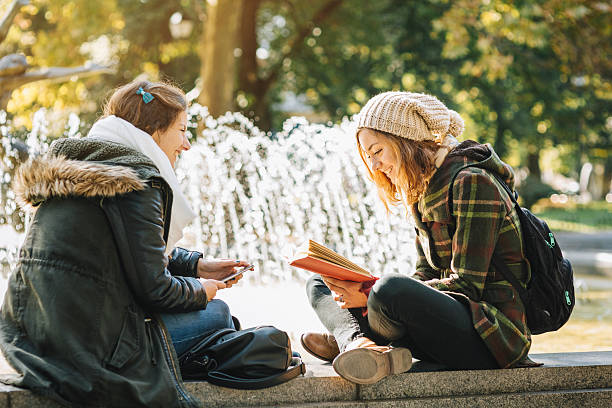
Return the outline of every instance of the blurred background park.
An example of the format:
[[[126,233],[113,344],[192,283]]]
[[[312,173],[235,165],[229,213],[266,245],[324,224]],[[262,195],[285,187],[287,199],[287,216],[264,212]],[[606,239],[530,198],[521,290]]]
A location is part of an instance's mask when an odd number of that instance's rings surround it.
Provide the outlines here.
[[[571,322],[554,336],[537,336],[536,351],[612,349],[612,7],[608,1],[582,0],[430,0],[424,1],[368,0],[0,0],[0,264],[3,283],[14,263],[27,221],[17,204],[10,185],[15,168],[29,157],[44,153],[55,138],[84,136],[101,113],[101,107],[113,88],[136,78],[171,80],[186,91],[192,105],[189,112],[193,148],[178,162],[177,173],[199,218],[187,229],[183,245],[204,251],[210,257],[240,257],[256,262],[257,271],[245,279],[244,286],[223,294],[235,305],[247,296],[249,285],[261,286],[259,323],[279,309],[279,302],[299,301],[300,312],[286,314],[278,320],[293,331],[317,324],[300,287],[308,273],[289,268],[285,261],[294,246],[310,236],[357,260],[378,275],[391,271],[409,273],[414,264],[413,227],[399,208],[387,216],[356,155],[353,116],[370,97],[387,89],[432,93],[461,114],[467,124],[463,137],[492,144],[501,157],[515,168],[521,202],[548,221],[576,267],[579,302]],[[236,306],[241,313],[248,314],[248,307]],[[256,323],[254,314],[244,320]]]

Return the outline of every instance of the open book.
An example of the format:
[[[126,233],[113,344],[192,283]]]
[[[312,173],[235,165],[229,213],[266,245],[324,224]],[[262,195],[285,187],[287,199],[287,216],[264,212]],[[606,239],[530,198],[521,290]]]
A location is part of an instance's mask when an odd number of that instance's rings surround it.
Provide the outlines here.
[[[371,273],[330,249],[310,239],[303,247],[299,249],[289,263],[293,266],[297,267],[322,275],[343,280],[361,282],[373,281],[377,279]]]

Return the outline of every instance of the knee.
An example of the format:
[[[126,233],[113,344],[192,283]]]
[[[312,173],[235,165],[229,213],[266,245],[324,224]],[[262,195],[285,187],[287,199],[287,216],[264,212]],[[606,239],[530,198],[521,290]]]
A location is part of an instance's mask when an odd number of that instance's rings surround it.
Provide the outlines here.
[[[231,320],[231,314],[229,306],[223,300],[217,299],[213,299],[207,303],[206,309],[210,311],[214,311],[214,313],[221,317],[225,317]]]
[[[327,295],[331,294],[330,290],[325,284],[319,275],[314,275],[309,278],[306,285],[306,289],[307,295],[311,305],[314,306],[322,295]]]
[[[393,309],[394,305],[398,302],[405,304],[412,301],[413,284],[419,284],[413,279],[404,275],[392,273],[393,274],[387,274],[377,281],[370,293],[368,299],[368,308],[377,309]]]
[[[372,289],[369,295],[369,300],[376,304],[384,304],[388,302],[392,299],[396,297],[398,292],[398,287],[403,276],[396,274],[387,274],[379,279],[372,288]]]

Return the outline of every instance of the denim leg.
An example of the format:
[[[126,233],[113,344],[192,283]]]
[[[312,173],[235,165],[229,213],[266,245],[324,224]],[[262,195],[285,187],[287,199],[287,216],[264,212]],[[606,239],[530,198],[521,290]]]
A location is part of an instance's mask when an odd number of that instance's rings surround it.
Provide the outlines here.
[[[434,289],[412,278],[398,274],[388,274],[378,281],[371,291],[368,300],[368,319],[371,329],[394,344],[410,348],[416,358],[436,362],[452,368],[467,369],[498,368],[498,364],[482,339],[474,328],[470,311],[465,304],[443,292]]]
[[[227,304],[221,300],[214,299],[207,303],[206,309],[190,312],[161,314],[161,317],[169,332],[176,352],[179,356],[195,345],[203,336],[207,332],[214,329],[234,328],[234,326],[229,308]]]
[[[320,320],[330,333],[333,334],[341,351],[345,349],[346,345],[355,339],[361,337],[367,337],[376,342],[378,337],[372,333],[368,325],[367,319],[363,316],[360,308],[354,309],[341,309],[333,299],[333,295],[319,275],[315,275],[307,281],[307,294],[312,306]]]

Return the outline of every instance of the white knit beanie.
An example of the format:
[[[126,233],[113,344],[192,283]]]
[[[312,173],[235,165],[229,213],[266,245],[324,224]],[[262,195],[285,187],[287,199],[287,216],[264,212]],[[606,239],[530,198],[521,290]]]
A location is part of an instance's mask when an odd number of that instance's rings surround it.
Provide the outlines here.
[[[418,141],[427,140],[442,140],[448,135],[459,137],[464,131],[464,122],[458,113],[449,109],[440,101],[436,97],[426,94],[406,92],[385,92],[371,98],[361,110],[358,117],[358,128],[368,128],[386,132],[398,136]]]

